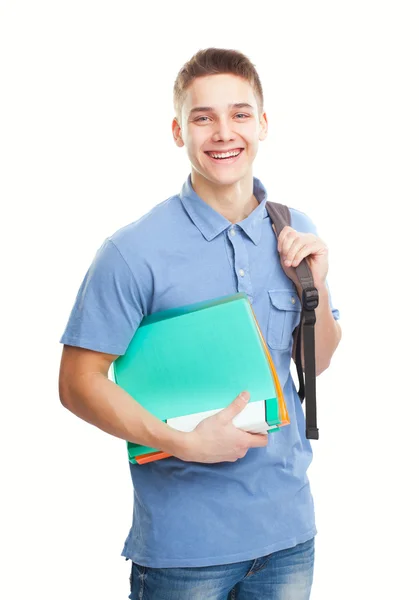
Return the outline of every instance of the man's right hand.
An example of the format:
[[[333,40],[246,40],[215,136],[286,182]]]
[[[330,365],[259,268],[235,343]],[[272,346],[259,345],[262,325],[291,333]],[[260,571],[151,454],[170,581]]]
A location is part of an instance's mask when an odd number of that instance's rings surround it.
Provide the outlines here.
[[[186,461],[207,463],[234,462],[245,456],[249,448],[268,446],[268,434],[248,433],[236,427],[232,421],[246,406],[250,398],[250,394],[245,391],[235,398],[231,404],[214,415],[205,419],[199,423],[193,431],[187,434],[188,438],[187,448],[183,455],[178,457]]]

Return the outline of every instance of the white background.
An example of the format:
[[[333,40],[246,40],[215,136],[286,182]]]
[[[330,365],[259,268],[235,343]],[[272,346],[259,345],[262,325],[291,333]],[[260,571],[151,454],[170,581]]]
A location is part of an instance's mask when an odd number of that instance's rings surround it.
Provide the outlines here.
[[[119,227],[139,218],[155,204],[178,192],[190,169],[185,152],[174,145],[171,135],[172,85],[180,67],[199,49],[211,46],[235,48],[248,55],[261,75],[270,130],[254,164],[254,174],[263,181],[271,198],[309,213],[330,250],[329,282],[335,306],[340,309],[343,339],[329,369],[318,380],[320,441],[313,443],[315,459],[309,472],[316,505],[318,536],[313,600],[418,598],[417,580],[418,496],[416,489],[418,416],[417,240],[414,216],[418,199],[418,3],[405,1],[185,2],[147,4],[139,1],[36,1],[0,1],[1,301],[2,305],[1,562],[0,596],[8,600],[28,597],[54,599],[128,598],[129,563],[119,556],[131,523],[132,491],[124,442],[89,425],[62,408],[58,396],[59,342],[82,279],[102,241]]]

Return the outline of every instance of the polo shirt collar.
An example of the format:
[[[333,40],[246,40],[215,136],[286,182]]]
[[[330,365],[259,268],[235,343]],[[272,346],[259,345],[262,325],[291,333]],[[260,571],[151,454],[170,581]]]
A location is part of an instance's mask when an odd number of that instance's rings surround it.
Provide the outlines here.
[[[203,200],[195,191],[192,186],[190,173],[188,177],[183,185],[179,196],[184,208],[195,225],[201,232],[207,241],[210,241],[222,232],[232,226],[231,222],[219,213]],[[267,193],[265,188],[258,178],[253,177],[253,192],[259,204],[250,214],[247,218],[235,224],[235,227],[240,227],[252,241],[256,246],[259,242],[261,237],[263,219],[268,216],[266,208]]]

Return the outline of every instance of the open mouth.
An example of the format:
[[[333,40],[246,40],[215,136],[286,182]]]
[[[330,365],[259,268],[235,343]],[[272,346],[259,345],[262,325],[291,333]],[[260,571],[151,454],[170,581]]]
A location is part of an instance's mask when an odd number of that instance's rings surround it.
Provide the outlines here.
[[[238,148],[231,151],[225,152],[220,152],[206,151],[205,153],[213,162],[220,163],[227,163],[229,164],[236,161],[240,156],[244,150],[244,148]]]

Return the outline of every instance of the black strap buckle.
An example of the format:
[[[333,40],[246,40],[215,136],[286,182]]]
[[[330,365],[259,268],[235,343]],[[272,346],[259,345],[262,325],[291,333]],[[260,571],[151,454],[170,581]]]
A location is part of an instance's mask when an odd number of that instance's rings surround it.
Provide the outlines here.
[[[318,289],[314,288],[309,288],[303,289],[302,296],[302,305],[305,310],[313,310],[318,307],[319,301]]]

